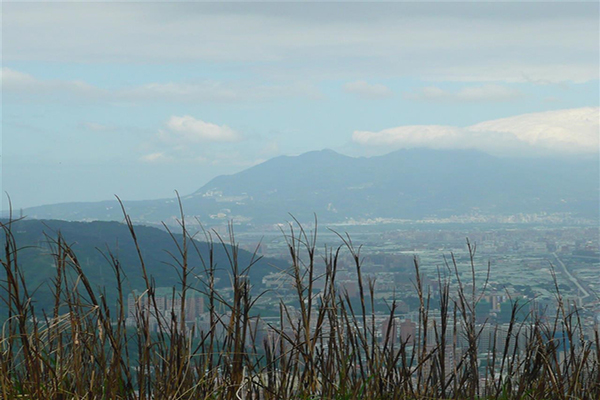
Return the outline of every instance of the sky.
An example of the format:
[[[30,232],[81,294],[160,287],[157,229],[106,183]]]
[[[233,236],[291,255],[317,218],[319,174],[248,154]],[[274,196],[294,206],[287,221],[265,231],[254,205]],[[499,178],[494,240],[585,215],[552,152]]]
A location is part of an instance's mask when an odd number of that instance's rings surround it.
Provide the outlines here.
[[[292,155],[327,148],[352,156],[375,156],[401,148],[476,149],[501,157],[597,157],[599,150],[599,51],[600,23],[598,2],[576,3],[546,2],[521,3],[429,2],[389,3],[308,3],[12,2],[2,2],[2,190],[10,196],[14,209],[61,202],[107,200],[117,195],[126,200],[153,199],[191,193],[216,176],[234,173],[279,155]],[[8,208],[5,195],[1,208]]]

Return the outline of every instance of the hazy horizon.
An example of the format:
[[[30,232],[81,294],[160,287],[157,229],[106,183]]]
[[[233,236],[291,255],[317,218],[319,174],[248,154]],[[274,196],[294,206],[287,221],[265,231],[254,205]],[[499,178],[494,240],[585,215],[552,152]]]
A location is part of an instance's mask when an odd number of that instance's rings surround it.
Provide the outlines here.
[[[243,171],[254,166],[253,165],[246,168],[242,167],[239,171],[235,171],[228,174],[218,174],[198,183],[190,192],[184,192],[174,187],[170,195],[159,197],[151,197],[129,198],[123,197],[119,193],[115,193],[106,198],[100,198],[88,201],[76,199],[52,203],[39,203],[17,207],[13,203],[14,213],[20,209],[62,203],[75,203],[105,201],[116,200],[118,198],[124,201],[156,200],[163,199],[174,198],[178,195],[185,196],[192,194],[205,185],[214,179],[223,176],[231,176]],[[503,159],[515,159],[550,160],[569,160],[575,162],[579,162],[583,160],[600,160],[600,154],[591,153],[587,154],[540,154],[528,154],[500,155],[490,154],[477,149],[460,149],[462,150],[482,153],[491,155],[493,157]],[[271,158],[283,157],[298,157],[310,153],[331,151],[344,156],[354,158],[364,158],[379,157],[394,153],[398,151],[421,151],[434,150],[445,151],[442,149],[433,149],[425,147],[411,147],[407,148],[397,149],[381,154],[369,155],[363,156],[347,154],[328,148],[310,150],[304,153],[296,154],[280,154]],[[5,192],[5,199],[3,212],[8,212],[8,197],[11,193]],[[262,160],[254,165],[259,165],[269,160]]]

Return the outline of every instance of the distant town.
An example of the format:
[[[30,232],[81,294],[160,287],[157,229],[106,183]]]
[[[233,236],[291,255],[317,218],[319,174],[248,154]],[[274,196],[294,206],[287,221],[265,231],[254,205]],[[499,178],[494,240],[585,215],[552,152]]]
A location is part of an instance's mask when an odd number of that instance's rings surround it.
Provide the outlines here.
[[[477,310],[478,322],[487,326],[501,325],[510,321],[510,308],[515,303],[519,303],[526,314],[534,311],[551,318],[556,315],[559,296],[565,307],[576,306],[590,339],[600,320],[600,229],[595,225],[580,226],[505,224],[418,224],[400,225],[395,229],[389,229],[389,225],[357,226],[343,226],[356,247],[361,246],[362,274],[374,282],[378,321],[382,327],[389,322],[390,306],[395,299],[397,303],[396,318],[398,324],[418,320],[418,300],[415,288],[415,260],[425,289],[431,297],[431,304],[439,304],[439,286],[446,280],[451,283],[451,295],[458,292],[457,272],[463,282],[471,282],[469,245],[474,256],[477,293],[483,294]],[[270,257],[289,258],[288,244],[282,233],[287,231],[283,226],[280,232],[244,233],[237,236],[244,248]],[[278,271],[264,277],[262,284],[268,291],[258,304],[267,316],[273,304],[281,299],[292,298],[294,288],[288,271]],[[338,265],[338,282],[341,290],[353,298],[359,297],[355,264],[348,253],[342,250]],[[341,245],[341,238],[331,230],[319,229],[321,248]],[[317,280],[315,288],[317,294],[320,287]],[[320,265],[320,274],[324,273],[324,265]],[[343,237],[345,231],[341,229],[337,232]]]

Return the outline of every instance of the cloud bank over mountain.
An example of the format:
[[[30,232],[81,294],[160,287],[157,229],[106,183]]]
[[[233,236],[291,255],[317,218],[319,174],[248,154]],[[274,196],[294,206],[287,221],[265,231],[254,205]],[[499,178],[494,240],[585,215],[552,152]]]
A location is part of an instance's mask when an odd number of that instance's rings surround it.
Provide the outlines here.
[[[422,125],[400,126],[378,131],[354,131],[352,138],[355,143],[367,146],[381,146],[399,148],[407,148],[422,147],[436,149],[477,149],[493,154],[507,155],[514,154],[594,154],[599,152],[600,110],[597,106],[581,108],[533,113],[486,121],[466,127],[435,125]]]

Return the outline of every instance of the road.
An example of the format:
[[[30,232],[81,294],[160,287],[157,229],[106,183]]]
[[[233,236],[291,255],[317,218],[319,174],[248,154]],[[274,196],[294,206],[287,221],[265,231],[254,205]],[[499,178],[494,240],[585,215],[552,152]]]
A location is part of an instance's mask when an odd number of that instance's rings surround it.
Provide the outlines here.
[[[559,264],[570,281],[577,286],[581,293],[585,294],[579,298],[582,301],[591,295],[588,292],[571,273],[570,273],[565,265],[555,252],[553,254],[558,263]]]

